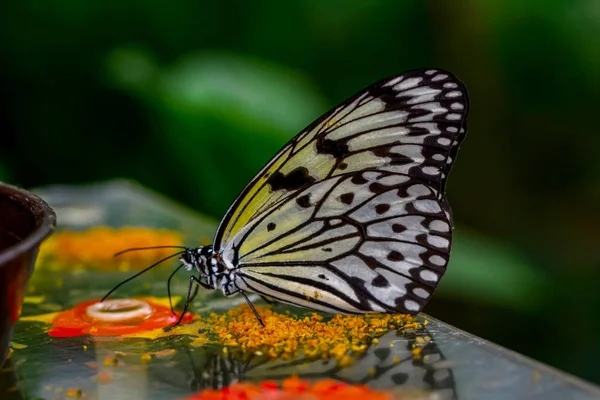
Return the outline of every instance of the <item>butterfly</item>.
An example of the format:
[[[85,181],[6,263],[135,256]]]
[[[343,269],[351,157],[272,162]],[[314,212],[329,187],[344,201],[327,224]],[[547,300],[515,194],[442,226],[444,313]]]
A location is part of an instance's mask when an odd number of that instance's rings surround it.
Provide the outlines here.
[[[466,120],[469,104],[466,86],[449,72],[438,69],[420,69],[393,76],[367,87],[322,116],[293,138],[267,163],[234,201],[219,226],[212,245],[184,249],[179,253],[181,266],[198,274],[191,276],[183,315],[200,288],[222,291],[225,296],[241,294],[252,308],[260,323],[264,325],[246,293],[255,293],[266,299],[329,313],[418,313],[430,299],[445,271],[449,260],[452,236],[452,215],[445,194],[446,181],[466,132]]]

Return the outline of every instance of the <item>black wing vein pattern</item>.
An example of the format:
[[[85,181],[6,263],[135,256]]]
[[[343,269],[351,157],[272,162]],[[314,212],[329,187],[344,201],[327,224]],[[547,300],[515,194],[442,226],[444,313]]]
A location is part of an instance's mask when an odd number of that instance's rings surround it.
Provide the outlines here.
[[[465,86],[449,72],[431,69],[413,71],[385,79],[360,92],[320,118],[294,138],[273,158],[244,190],[230,209],[220,226],[215,241],[215,248],[225,260],[237,260],[234,283],[238,289],[257,293],[280,301],[328,312],[357,313],[376,312],[417,314],[427,302],[445,272],[451,249],[452,225],[450,208],[444,196],[446,181],[466,132],[466,120],[469,104]]]

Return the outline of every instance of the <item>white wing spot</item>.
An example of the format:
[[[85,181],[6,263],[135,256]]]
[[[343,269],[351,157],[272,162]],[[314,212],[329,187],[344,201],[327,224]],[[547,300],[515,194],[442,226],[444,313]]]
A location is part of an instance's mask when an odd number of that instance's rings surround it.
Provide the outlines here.
[[[416,87],[409,90],[403,91],[398,93],[395,97],[412,97],[405,102],[408,104],[416,104],[429,102],[434,101],[435,97],[442,91],[428,86],[421,87]],[[439,106],[439,102],[435,104]]]
[[[432,75],[438,72],[437,70],[433,69],[431,70],[429,70],[425,71],[425,74],[428,75]]]
[[[367,171],[362,174],[362,177],[370,181],[377,179],[377,178],[383,174],[381,172],[369,171]]]
[[[461,103],[452,103],[450,107],[451,109],[456,110],[462,110],[464,109],[464,105]]]
[[[428,166],[422,168],[422,172],[428,175],[436,175],[439,173],[439,169],[435,167]]]
[[[437,282],[438,280],[438,276],[434,273],[428,270],[422,270],[419,275],[420,275],[420,278],[426,281],[431,282]]]
[[[446,117],[447,120],[460,120],[461,116],[460,114],[454,113],[449,113]]]
[[[453,98],[461,96],[461,92],[459,91],[450,91],[452,92],[448,92],[446,95],[447,98]]]
[[[438,248],[442,248],[446,249],[449,245],[449,241],[445,238],[440,236],[432,235],[428,235],[427,238],[427,242],[432,245]]]
[[[429,258],[429,261],[434,265],[440,266],[444,266],[446,262],[446,260],[442,257],[438,255],[434,255]]]
[[[424,200],[418,200],[414,202],[414,207],[419,211],[425,212],[428,213],[437,213],[441,212],[441,209],[437,201],[433,200],[426,199]]]
[[[451,140],[447,138],[441,137],[440,139],[439,137],[437,141],[440,145],[445,146],[449,146],[451,144]]]
[[[404,303],[405,308],[410,311],[419,311],[420,308],[418,303],[412,300],[406,300]]]
[[[458,128],[456,127],[450,126],[449,128],[448,126],[446,130],[449,132],[454,133],[458,132]]]
[[[392,86],[396,84],[401,81],[402,81],[403,77],[402,75],[391,80],[385,84],[384,83],[383,87]]]
[[[431,189],[430,189],[426,186],[422,184],[417,184],[410,186],[407,190],[407,192],[410,196],[415,197],[426,196],[430,194],[431,194]]]
[[[449,77],[448,76],[447,74],[441,74],[434,76],[432,79],[432,81],[438,81],[443,80]]]
[[[425,299],[429,297],[430,295],[430,293],[424,289],[422,288],[415,288],[413,291],[414,294],[419,297]]]
[[[420,78],[411,78],[407,79],[404,81],[397,84],[393,89],[397,91],[401,91],[412,88],[418,85],[422,80],[422,78],[418,77]]]
[[[443,85],[444,88],[450,88],[448,89],[456,88],[458,85],[457,84],[452,82],[448,82]]]
[[[390,186],[398,185],[405,182],[409,181],[410,179],[408,176],[395,174],[378,179],[378,182],[383,185]]]
[[[445,159],[444,155],[440,154],[435,154],[431,157],[435,160],[438,161],[443,161]]]
[[[429,225],[429,229],[439,232],[449,232],[449,226],[445,221],[439,220],[433,220]]]

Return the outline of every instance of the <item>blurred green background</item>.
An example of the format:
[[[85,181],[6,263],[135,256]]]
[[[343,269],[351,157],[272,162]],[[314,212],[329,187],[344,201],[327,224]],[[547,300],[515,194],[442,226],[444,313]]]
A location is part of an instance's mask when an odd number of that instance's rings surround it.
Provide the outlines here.
[[[450,70],[467,84],[472,102],[468,134],[449,182],[448,193],[456,224],[451,266],[426,312],[463,329],[590,380],[600,383],[600,250],[600,141],[597,110],[600,105],[600,4],[596,1],[487,0],[421,1],[270,0],[207,2],[192,0],[169,2],[147,0],[42,2],[25,0],[3,2],[0,7],[1,95],[0,179],[26,187],[57,183],[81,183],[121,177],[132,178],[218,220],[241,189],[286,141],[331,107],[377,79],[412,68],[438,67]]]

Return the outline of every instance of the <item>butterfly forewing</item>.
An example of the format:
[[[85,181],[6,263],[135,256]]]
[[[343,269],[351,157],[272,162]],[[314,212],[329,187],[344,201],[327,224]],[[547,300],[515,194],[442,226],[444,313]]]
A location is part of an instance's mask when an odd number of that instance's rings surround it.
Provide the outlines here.
[[[371,312],[418,312],[428,300],[443,274],[447,265],[451,246],[451,225],[450,210],[444,197],[445,182],[458,148],[465,135],[468,100],[465,87],[448,72],[437,70],[421,70],[402,74],[374,84],[326,114],[289,142],[244,190],[228,212],[218,231],[214,247],[236,270],[235,286],[239,289],[259,293],[285,302],[325,311],[356,313]]]

